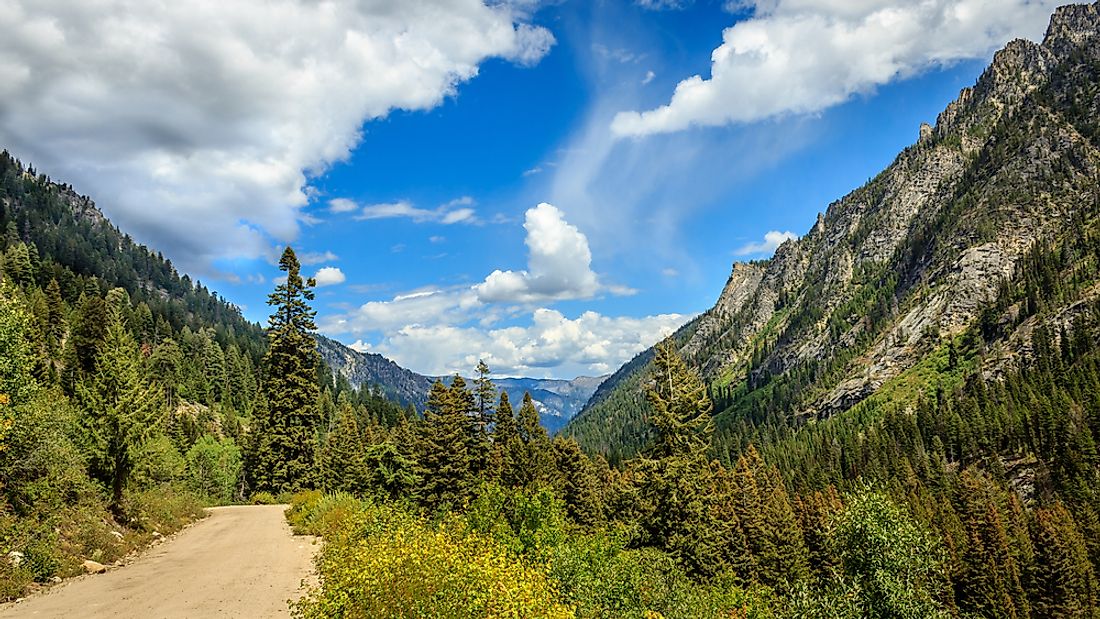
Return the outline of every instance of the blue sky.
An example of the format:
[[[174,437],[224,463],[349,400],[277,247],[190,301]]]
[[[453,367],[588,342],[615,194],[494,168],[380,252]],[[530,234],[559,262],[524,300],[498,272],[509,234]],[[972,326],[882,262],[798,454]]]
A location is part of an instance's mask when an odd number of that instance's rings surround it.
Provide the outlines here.
[[[248,0],[226,11],[205,0],[154,9],[125,0],[110,2],[133,28],[160,33],[126,48],[97,43],[128,36],[118,22],[78,13],[78,3],[56,0],[34,12],[28,1],[24,16],[17,9],[0,54],[47,83],[40,108],[16,112],[12,101],[34,98],[16,86],[0,86],[0,138],[14,152],[92,195],[113,220],[242,307],[247,317],[263,322],[280,245],[290,242],[322,284],[316,302],[322,331],[360,349],[381,352],[413,370],[431,374],[467,369],[483,357],[501,374],[568,377],[606,373],[714,303],[734,260],[767,259],[777,241],[809,230],[818,212],[877,173],[981,73],[993,51],[1015,36],[1039,38],[1054,4],[1019,0],[932,0],[922,3],[818,0],[506,2],[397,2],[378,14],[341,0],[326,14],[310,3],[286,0],[270,11],[270,23],[255,29]],[[185,27],[205,16],[213,25],[197,35]],[[79,100],[79,115],[56,103]]]

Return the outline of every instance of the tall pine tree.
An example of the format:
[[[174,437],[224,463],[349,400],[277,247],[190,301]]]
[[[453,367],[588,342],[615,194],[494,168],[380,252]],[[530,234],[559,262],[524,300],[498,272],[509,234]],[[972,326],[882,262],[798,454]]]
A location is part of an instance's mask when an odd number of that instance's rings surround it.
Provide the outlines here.
[[[250,458],[252,490],[273,492],[294,491],[315,487],[317,483],[316,466],[317,445],[316,434],[320,421],[317,406],[319,395],[316,367],[319,361],[316,343],[311,334],[315,330],[314,313],[309,303],[314,297],[312,290],[314,282],[303,279],[300,273],[300,264],[293,250],[287,246],[279,263],[280,269],[286,273],[286,278],[269,297],[268,304],[275,308],[269,320],[268,334],[270,346],[263,359],[263,377],[260,388],[266,407],[256,411],[255,432],[250,445],[255,454]]]

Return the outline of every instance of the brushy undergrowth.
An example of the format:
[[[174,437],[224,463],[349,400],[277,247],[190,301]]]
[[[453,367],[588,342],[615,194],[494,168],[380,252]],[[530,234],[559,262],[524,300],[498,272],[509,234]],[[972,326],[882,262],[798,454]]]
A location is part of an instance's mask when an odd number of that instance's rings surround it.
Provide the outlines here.
[[[295,616],[304,619],[327,617],[377,618],[556,618],[560,617],[650,619],[764,618],[770,617],[767,591],[747,591],[720,579],[705,585],[689,579],[673,558],[657,550],[627,550],[625,536],[608,533],[582,533],[567,526],[560,502],[549,492],[517,492],[489,484],[482,487],[464,515],[438,514],[429,519],[408,508],[359,499],[349,494],[302,493],[292,498],[286,515],[296,532],[322,536],[325,543],[316,560],[322,584],[293,605]]]

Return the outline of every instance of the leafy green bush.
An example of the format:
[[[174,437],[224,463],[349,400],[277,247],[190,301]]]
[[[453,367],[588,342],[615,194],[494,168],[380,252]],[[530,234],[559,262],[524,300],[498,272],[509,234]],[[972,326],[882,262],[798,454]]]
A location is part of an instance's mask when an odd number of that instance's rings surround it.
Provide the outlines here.
[[[562,542],[565,536],[565,509],[563,503],[551,490],[544,488],[532,490],[506,489],[497,484],[485,482],[478,487],[475,497],[466,510],[465,522],[476,532],[490,536],[514,553],[531,556],[541,556]]]
[[[202,498],[184,489],[169,487],[161,487],[136,492],[129,495],[126,508],[130,521],[130,526],[144,532],[156,531],[162,534],[167,534],[178,530],[188,523],[204,515]]]
[[[397,509],[362,501],[354,512],[343,511],[350,504],[346,498],[332,497],[327,507],[299,509],[295,514],[314,513],[313,520],[338,525],[327,529],[326,543],[317,560],[323,587],[294,604],[295,616],[306,619],[334,617],[407,618],[414,617],[479,618],[565,618],[574,616],[570,608],[560,603],[549,579],[539,569],[519,560],[493,538],[472,532],[466,524],[449,517],[436,526]],[[338,523],[335,518],[337,513],[343,514]]]
[[[238,481],[241,475],[242,463],[241,451],[231,439],[220,440],[205,434],[195,442],[186,455],[188,485],[196,492],[220,504],[232,502],[236,498]]]
[[[132,481],[137,488],[146,488],[162,484],[172,483],[182,479],[187,469],[187,463],[170,438],[163,434],[158,434],[147,441],[140,449],[136,458]]]
[[[264,491],[254,493],[250,497],[250,502],[254,505],[268,505],[277,504],[277,499],[271,493]]]
[[[301,534],[325,536],[343,526],[345,521],[364,509],[364,503],[351,494],[340,492],[322,496],[319,492],[314,491],[296,494],[287,513],[287,518],[296,533]]]
[[[737,617],[758,618],[770,617],[768,592],[764,590],[745,590],[721,578],[709,583],[699,583],[689,578],[680,565],[668,554],[652,548],[626,549],[622,537],[601,533],[587,536],[574,536],[556,549],[548,567],[548,573],[557,584],[564,601],[574,607],[579,618],[647,618],[654,617],[694,619]]]

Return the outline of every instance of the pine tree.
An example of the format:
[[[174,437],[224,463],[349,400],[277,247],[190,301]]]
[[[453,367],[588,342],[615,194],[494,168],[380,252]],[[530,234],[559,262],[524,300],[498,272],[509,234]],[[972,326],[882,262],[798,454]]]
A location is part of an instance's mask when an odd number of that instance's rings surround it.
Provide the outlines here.
[[[321,466],[321,487],[328,492],[341,491],[360,494],[366,491],[368,484],[366,466],[364,458],[364,448],[351,404],[343,399],[337,410],[335,426],[328,434],[321,450],[320,462]]]
[[[750,445],[738,462],[735,475],[737,490],[735,509],[755,564],[755,576],[760,582],[769,586],[798,583],[808,575],[808,552],[805,546],[804,536],[798,525],[783,482],[777,470],[765,464],[754,446]]]
[[[452,379],[448,396],[451,407],[464,418],[467,438],[467,452],[468,462],[472,475],[478,476],[487,471],[490,461],[490,443],[487,431],[489,427],[482,423],[481,413],[479,409],[478,394],[470,392],[464,379],[456,373]]]
[[[162,396],[157,388],[148,382],[138,347],[123,325],[117,312],[112,312],[106,330],[106,336],[95,372],[78,383],[76,390],[77,400],[86,413],[83,419],[87,440],[93,454],[93,467],[108,485],[111,493],[110,506],[115,513],[121,515],[123,494],[133,469],[136,457],[146,440],[156,433],[163,417]]]
[[[55,354],[60,350],[61,344],[66,332],[65,306],[61,296],[60,287],[56,279],[51,279],[46,288],[48,341],[51,354]]]
[[[476,369],[473,393],[475,400],[475,406],[477,414],[477,423],[482,434],[487,434],[494,420],[494,403],[497,397],[497,390],[490,377],[491,372],[484,360],[479,360]]]
[[[440,381],[435,381],[430,392],[424,421],[420,426],[418,467],[422,480],[421,499],[428,508],[462,507],[468,497],[473,477],[468,453],[470,420],[468,416],[469,408],[462,397],[456,403],[455,390],[447,387]]]
[[[315,329],[314,312],[308,304],[313,298],[312,281],[304,281],[300,274],[300,264],[292,249],[287,246],[279,263],[280,269],[286,273],[286,281],[278,285],[267,301],[275,309],[269,320],[268,332],[270,345],[264,358],[263,379],[260,387],[266,406],[262,413],[265,417],[258,426],[267,435],[254,438],[253,445],[258,451],[252,459],[254,468],[250,471],[254,489],[274,492],[295,491],[316,486],[316,433],[320,423],[317,407],[319,392],[316,372],[319,356],[311,334]]]
[[[89,282],[79,300],[71,335],[73,358],[68,360],[66,370],[75,378],[95,372],[97,358],[106,334],[107,317],[107,307],[94,283]]]
[[[1049,507],[1036,510],[1034,520],[1033,537],[1036,554],[1036,585],[1032,600],[1032,608],[1036,617],[1064,618],[1097,616],[1098,588],[1094,568],[1088,559],[1086,544],[1068,510],[1059,502]]]
[[[712,431],[709,415],[712,406],[705,387],[697,373],[689,368],[672,345],[666,342],[658,346],[653,365],[654,382],[645,393],[653,411],[650,420],[656,436],[639,463],[641,481],[639,493],[646,510],[641,525],[649,543],[664,549],[682,562],[690,573],[706,576],[714,575],[721,569],[723,553],[722,529],[715,526],[715,481],[705,453]]]
[[[509,445],[518,438],[518,429],[512,408],[507,393],[502,391],[496,411],[492,437],[491,468],[493,477],[497,479],[512,478],[511,469],[513,465],[509,449]]]
[[[557,468],[560,472],[560,483],[559,494],[564,501],[567,513],[573,522],[586,527],[592,527],[603,521],[602,504],[599,487],[599,481],[592,463],[581,450],[575,439],[558,438],[554,439],[553,444],[557,462]]]
[[[653,386],[647,390],[646,395],[652,409],[651,423],[654,427],[656,438],[647,455],[652,458],[675,457],[687,457],[704,450],[708,447],[713,430],[710,414],[712,407],[706,388],[696,372],[690,369],[670,342],[658,345],[653,363]]]
[[[968,542],[964,560],[965,568],[957,601],[961,610],[981,616],[1012,617],[1027,617],[1029,613],[1028,601],[1021,582],[1021,571],[1009,546],[1009,539],[999,507],[993,499],[989,482],[971,471],[965,471],[961,477],[960,495]]]
[[[536,485],[547,485],[553,483],[555,471],[551,441],[547,432],[541,425],[538,412],[530,393],[525,393],[518,415],[517,435],[508,442],[506,457],[510,463],[502,482],[513,487],[526,487]]]

